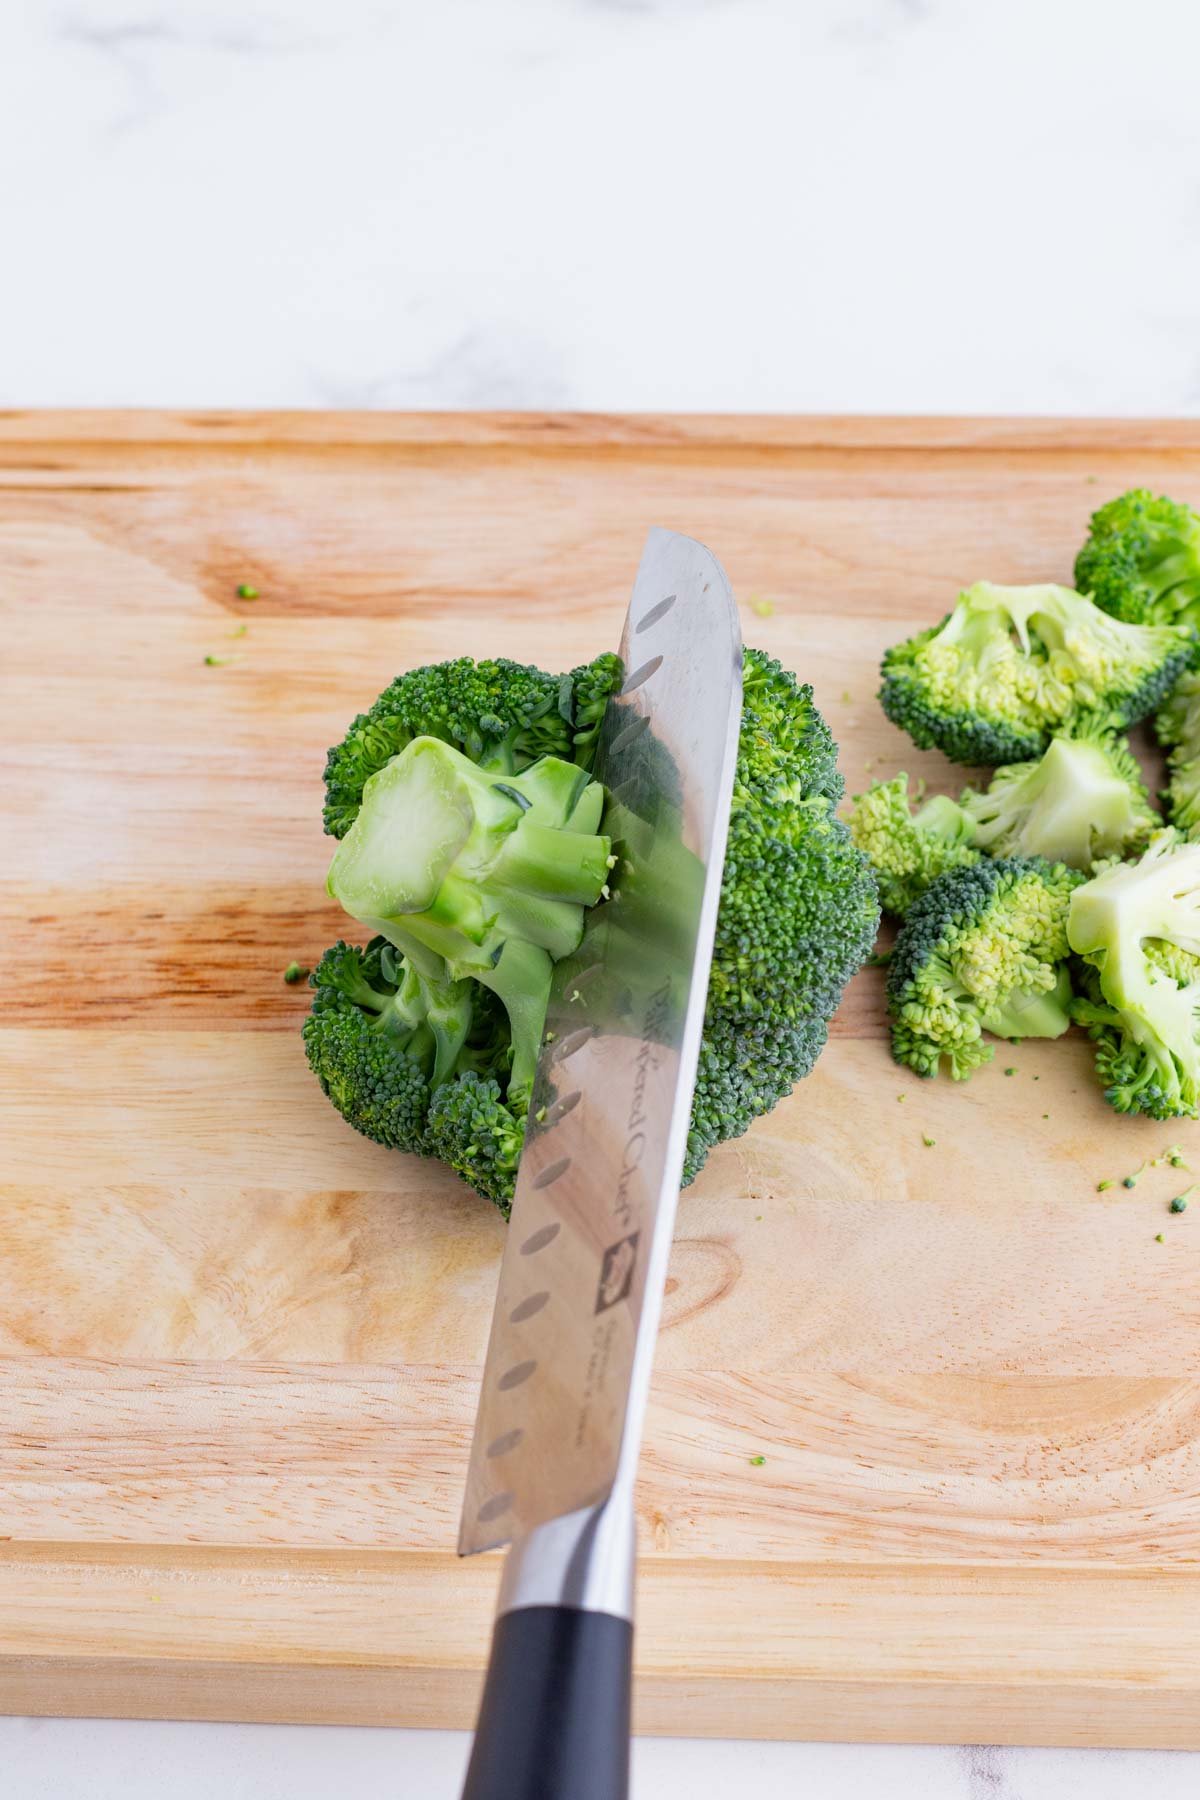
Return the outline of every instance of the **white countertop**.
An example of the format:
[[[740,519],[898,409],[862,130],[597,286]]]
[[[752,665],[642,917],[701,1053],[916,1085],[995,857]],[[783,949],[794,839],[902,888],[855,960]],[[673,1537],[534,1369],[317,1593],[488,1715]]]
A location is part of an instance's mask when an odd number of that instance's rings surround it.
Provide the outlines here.
[[[1200,9],[1176,0],[1006,0],[341,0],[61,0],[0,9],[0,219],[6,256],[0,315],[0,404],[1136,413],[1200,412],[1200,107]],[[329,1793],[455,1797],[466,1741],[451,1734],[0,1719],[0,1767],[13,1800],[196,1800],[325,1800]],[[1184,1800],[1200,1783],[1200,1758],[1139,1753],[644,1742],[635,1747],[635,1800],[759,1799],[918,1800]]]

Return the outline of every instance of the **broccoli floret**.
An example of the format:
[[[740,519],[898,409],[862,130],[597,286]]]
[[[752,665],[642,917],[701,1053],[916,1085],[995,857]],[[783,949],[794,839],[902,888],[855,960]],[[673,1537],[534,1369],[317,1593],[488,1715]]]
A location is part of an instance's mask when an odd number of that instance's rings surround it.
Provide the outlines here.
[[[999,768],[985,792],[965,791],[961,803],[973,827],[975,843],[994,856],[1038,856],[1089,871],[1098,858],[1127,855],[1143,847],[1161,821],[1151,804],[1137,763],[1126,742],[1086,719],[1068,732],[1057,734],[1040,760]]]
[[[334,857],[329,890],[378,934],[364,953],[335,945],[313,975],[314,1007],[305,1029],[309,1058],[326,1092],[353,1125],[376,1140],[440,1158],[506,1211],[511,1204],[552,965],[579,945],[584,913],[607,892],[610,829],[662,836],[588,778],[604,706],[623,678],[618,659],[604,657],[560,680],[512,665],[483,664],[482,686],[508,668],[521,697],[522,723],[505,693],[487,690],[497,729],[483,728],[480,711],[419,717],[412,694],[478,694],[460,662],[395,682],[330,759],[342,759],[329,797],[342,843]],[[714,1143],[742,1132],[807,1073],[818,1055],[843,985],[870,950],[879,917],[870,866],[832,812],[841,791],[833,742],[806,688],[765,655],[748,649],[738,767],[685,1177],[692,1180]],[[619,874],[630,885],[622,904],[645,914],[637,962],[644,968],[646,943],[665,960],[673,954],[672,907],[640,889],[635,855]],[[556,728],[540,701],[550,689],[560,697],[553,714],[570,732],[554,751],[530,754]],[[700,868],[683,846],[667,885],[686,883]]]
[[[889,968],[887,989],[894,1057],[922,1076],[933,1076],[945,1057],[952,1077],[962,1080],[995,1054],[983,1033],[1009,1038],[1058,1037],[1069,1027],[1071,991],[1065,963],[1068,953],[1066,919],[1071,890],[1085,878],[1076,871],[1038,859],[983,860],[973,866],[953,869],[939,876],[915,903],[899,933]]]
[[[744,788],[780,798],[794,788],[803,799],[823,796],[836,805],[844,793],[844,780],[837,769],[837,746],[824,719],[814,704],[811,685],[797,686],[795,678],[774,659],[761,652],[749,650],[743,658],[743,713],[739,744],[738,781]]]
[[[453,1169],[508,1217],[512,1203],[525,1129],[526,1107],[507,1104],[500,1081],[494,1077],[467,1070],[460,1078],[436,1088],[430,1100],[425,1149]]]
[[[529,1099],[548,1001],[553,964],[579,946],[586,909],[602,898],[611,864],[611,841],[597,832],[604,793],[576,764],[550,756],[501,779],[440,738],[417,737],[367,781],[355,820],[333,856],[328,889],[349,914],[383,936],[402,953],[413,976],[437,984],[475,981],[494,991],[508,1011],[513,1047],[510,1098]]]
[[[380,962],[388,946],[378,937],[364,951],[340,941],[326,951],[308,980],[315,993],[312,1010],[303,1028],[306,1054],[324,1092],[355,1128],[391,1148],[424,1151],[429,1084],[435,1056],[433,1035],[411,1009],[396,1005],[398,979],[386,980]]]
[[[368,711],[354,719],[343,741],[329,750],[325,768],[325,830],[335,837],[345,836],[357,813],[366,781],[417,736],[432,736],[455,746],[479,766],[502,774],[518,772],[544,755],[572,759],[589,768],[606,699],[621,682],[620,658],[607,654],[561,678],[505,659],[475,662],[470,657],[419,668],[395,679]]]
[[[878,926],[879,906],[874,874],[832,808],[842,791],[833,742],[812,700],[812,692],[760,652],[745,650],[745,696],[729,834],[684,1179],[691,1181],[715,1143],[740,1135],[809,1073],[826,1042],[828,1024],[848,980],[870,952]],[[789,746],[787,754],[771,753],[767,738]]]
[[[1167,701],[1156,716],[1155,725],[1159,740],[1168,750],[1168,785],[1163,795],[1170,824],[1187,837],[1200,837],[1200,674],[1189,672],[1180,677]]]
[[[1200,843],[1187,843],[1170,830],[1157,834],[1139,862],[1112,864],[1071,896],[1067,931],[1072,950],[1084,961],[1083,991],[1072,1012],[1096,1043],[1096,1067],[1110,1103],[1119,1112],[1141,1112],[1155,1118],[1196,1117],[1200,1106]]]
[[[854,797],[848,820],[852,840],[872,863],[878,882],[883,909],[902,918],[936,877],[948,868],[971,865],[981,854],[973,845],[974,827],[971,817],[950,796],[934,795],[913,811],[909,800],[907,773],[902,773],[888,781],[875,783],[867,792]]]
[[[1040,756],[1055,732],[1083,715],[1093,715],[1106,729],[1121,730],[1153,710],[1189,659],[1193,638],[1186,627],[1133,625],[1114,620],[1087,597],[1060,586],[1001,587],[983,581],[961,594],[956,608],[942,621],[885,653],[880,699],[886,714],[922,748],[940,748],[955,762],[1000,765]]]
[[[1076,558],[1075,584],[1115,618],[1139,624],[1200,624],[1200,517],[1190,507],[1136,488],[1109,502],[1091,517],[1089,537]]]

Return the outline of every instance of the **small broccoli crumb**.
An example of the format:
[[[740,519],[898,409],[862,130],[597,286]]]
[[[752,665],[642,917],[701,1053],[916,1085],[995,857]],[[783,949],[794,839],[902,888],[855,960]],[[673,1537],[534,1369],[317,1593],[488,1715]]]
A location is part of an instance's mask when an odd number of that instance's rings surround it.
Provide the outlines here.
[[[906,1099],[906,1094],[902,1092],[896,1095],[897,1103],[903,1103]]]
[[[221,657],[211,654],[207,654],[204,659],[205,666],[214,667],[218,667],[225,666],[232,659],[225,657]]]
[[[248,631],[248,625],[243,622],[230,634],[232,638],[237,639],[245,637]]]
[[[246,600],[253,600],[259,598],[259,591],[256,586],[244,582],[239,584],[236,591],[239,598]]]
[[[1193,1186],[1171,1199],[1169,1206],[1169,1211],[1174,1214],[1180,1214],[1186,1211],[1190,1194],[1195,1190],[1195,1183]]]
[[[538,1123],[544,1123],[547,1115],[547,1108],[543,1106],[537,1109],[534,1116]]]
[[[1155,1237],[1155,1242],[1160,1243],[1160,1244],[1165,1242],[1164,1234],[1160,1232]]]
[[[935,1147],[937,1140],[929,1135],[922,1133],[922,1141],[925,1147]]]
[[[875,952],[866,958],[865,966],[871,967],[884,968],[890,964],[893,953],[890,949],[882,952]]]
[[[853,704],[852,696],[849,690],[843,690],[841,697],[842,704]]]
[[[1097,1184],[1097,1192],[1103,1192],[1111,1189],[1114,1185],[1114,1181],[1109,1178],[1100,1180]]]
[[[759,597],[753,597],[750,601],[751,610],[759,617],[766,618],[773,616],[775,609],[774,604],[770,599]]]
[[[1163,1159],[1173,1167],[1185,1169],[1189,1167],[1184,1160],[1180,1146],[1170,1146],[1163,1152]]]
[[[1047,1120],[1050,1118],[1050,1114],[1048,1112],[1044,1112],[1042,1116],[1043,1120]]]
[[[1018,1072],[1016,1068],[1011,1066],[1005,1068],[1003,1072],[1006,1077],[1014,1077]]]
[[[1125,1176],[1122,1181],[1122,1185],[1127,1189],[1134,1189],[1149,1165],[1150,1164],[1144,1162],[1138,1169],[1130,1174]]]
[[[306,978],[309,973],[309,969],[292,960],[284,971],[283,978],[288,985],[294,985]]]
[[[750,1466],[760,1467],[765,1465],[766,1459],[764,1455],[760,1454],[749,1458]]]

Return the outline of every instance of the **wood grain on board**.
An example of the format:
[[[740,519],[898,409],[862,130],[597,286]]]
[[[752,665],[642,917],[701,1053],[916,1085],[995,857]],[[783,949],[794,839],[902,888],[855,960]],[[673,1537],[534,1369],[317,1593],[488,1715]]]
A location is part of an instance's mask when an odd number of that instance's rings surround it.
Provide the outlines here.
[[[358,1140],[315,1092],[297,1037],[307,995],[281,981],[343,928],[325,893],[319,781],[325,748],[396,671],[445,655],[501,653],[565,667],[615,641],[646,526],[662,522],[707,540],[730,571],[748,636],[814,682],[852,790],[901,766],[949,790],[962,773],[910,746],[874,704],[879,652],[941,613],[970,579],[1066,580],[1093,506],[1135,482],[1200,503],[1200,425],[1145,422],[12,413],[0,416],[0,828],[6,848],[0,910],[0,1704],[14,1710],[468,1723],[476,1696],[497,1561],[453,1557],[456,1513],[504,1225],[446,1171]],[[639,1726],[652,1731],[1200,1745],[1200,1269],[1191,1217],[1165,1214],[1178,1172],[1151,1169],[1134,1190],[1095,1191],[1175,1141],[1200,1160],[1200,1129],[1117,1119],[1103,1106],[1082,1040],[1019,1047],[966,1085],[916,1082],[889,1061],[877,970],[852,984],[817,1072],[775,1114],[719,1153],[682,1202],[643,1469]]]

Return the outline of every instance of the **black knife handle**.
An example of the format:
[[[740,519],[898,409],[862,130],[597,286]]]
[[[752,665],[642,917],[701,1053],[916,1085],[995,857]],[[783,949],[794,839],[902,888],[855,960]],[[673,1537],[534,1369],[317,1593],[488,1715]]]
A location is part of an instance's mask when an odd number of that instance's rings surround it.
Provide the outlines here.
[[[556,1606],[527,1606],[502,1614],[495,1623],[488,1671],[462,1800],[627,1800],[629,1785],[632,1623],[610,1614]]]

